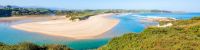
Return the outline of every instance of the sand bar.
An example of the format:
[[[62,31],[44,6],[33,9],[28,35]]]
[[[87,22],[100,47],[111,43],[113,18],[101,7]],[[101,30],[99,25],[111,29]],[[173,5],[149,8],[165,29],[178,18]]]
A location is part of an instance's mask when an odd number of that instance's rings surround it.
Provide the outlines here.
[[[55,36],[60,36],[73,38],[78,39],[84,39],[93,38],[104,33],[105,32],[111,29],[120,22],[118,21],[120,20],[108,18],[109,17],[115,14],[109,13],[111,14],[109,14],[101,14],[93,16],[92,15],[89,19],[80,21],[78,22],[70,22],[69,20],[63,19],[53,20],[38,22],[22,23],[23,24],[12,25],[11,27],[16,29],[28,31],[33,32],[37,32],[43,34]]]

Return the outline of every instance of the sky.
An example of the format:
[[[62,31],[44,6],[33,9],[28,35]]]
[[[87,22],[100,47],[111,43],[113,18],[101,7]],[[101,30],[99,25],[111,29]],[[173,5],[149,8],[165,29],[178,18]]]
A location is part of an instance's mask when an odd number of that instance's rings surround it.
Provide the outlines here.
[[[142,9],[148,9],[148,10],[152,9],[165,10],[174,11],[178,11],[195,12],[200,12],[200,0],[0,0],[0,5],[8,5],[25,6],[35,6],[40,7],[53,8],[57,8],[74,9],[137,9],[135,10]]]

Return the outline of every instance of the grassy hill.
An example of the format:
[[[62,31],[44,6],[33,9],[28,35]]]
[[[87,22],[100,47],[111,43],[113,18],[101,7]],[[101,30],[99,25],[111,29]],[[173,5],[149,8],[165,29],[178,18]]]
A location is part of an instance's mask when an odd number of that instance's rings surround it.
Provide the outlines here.
[[[101,47],[97,50],[196,50],[200,49],[200,17],[195,17],[189,20],[181,20],[173,21],[169,22],[173,24],[173,26],[169,27],[150,27],[144,30],[143,32],[139,33],[129,33],[124,35],[120,37],[113,38],[109,43],[104,46]],[[166,23],[170,23],[168,22],[161,22],[162,24]]]

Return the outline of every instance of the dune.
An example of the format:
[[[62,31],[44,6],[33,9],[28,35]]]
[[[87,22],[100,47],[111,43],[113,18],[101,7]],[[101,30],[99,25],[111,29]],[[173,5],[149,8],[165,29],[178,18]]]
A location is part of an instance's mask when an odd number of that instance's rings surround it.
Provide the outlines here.
[[[65,19],[51,20],[47,21],[33,22],[19,24],[13,25],[11,27],[16,29],[32,32],[36,32],[42,34],[50,35],[55,36],[59,36],[72,38],[79,39],[86,39],[93,38],[102,34],[107,31],[111,29],[119,23],[119,20],[111,18],[108,17],[115,15],[111,13],[108,14],[101,14],[93,16],[92,16],[86,20],[84,20],[76,22],[70,22],[69,20]]]

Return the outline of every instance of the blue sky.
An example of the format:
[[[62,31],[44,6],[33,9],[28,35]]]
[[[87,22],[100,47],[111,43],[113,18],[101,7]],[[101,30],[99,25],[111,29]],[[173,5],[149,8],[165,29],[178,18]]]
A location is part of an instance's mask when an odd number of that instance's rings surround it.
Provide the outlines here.
[[[0,0],[0,5],[8,5],[25,6],[34,6],[43,7],[54,8],[58,8],[75,9],[157,9],[162,10],[179,11],[196,12],[200,12],[200,0]]]

